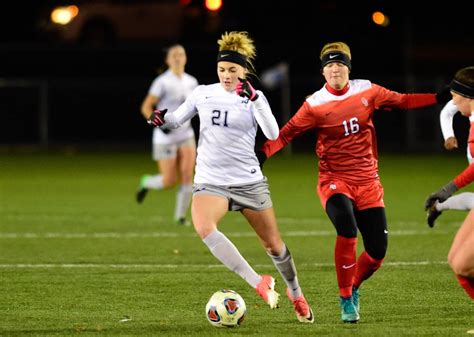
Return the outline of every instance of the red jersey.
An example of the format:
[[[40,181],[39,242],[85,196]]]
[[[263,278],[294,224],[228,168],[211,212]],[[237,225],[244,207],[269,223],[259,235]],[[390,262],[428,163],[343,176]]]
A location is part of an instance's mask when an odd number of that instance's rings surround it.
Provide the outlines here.
[[[389,108],[412,109],[436,104],[435,94],[401,94],[372,83],[367,80],[351,80],[343,90],[337,91],[326,85],[307,99],[296,113],[280,131],[278,139],[266,142],[262,149],[268,158],[289,143],[292,139],[305,132],[313,129],[317,130],[317,139],[315,147],[316,154],[319,158],[319,170],[320,178],[329,178],[334,177],[350,183],[366,183],[378,177],[378,161],[376,135],[373,123],[373,114],[376,109]]]

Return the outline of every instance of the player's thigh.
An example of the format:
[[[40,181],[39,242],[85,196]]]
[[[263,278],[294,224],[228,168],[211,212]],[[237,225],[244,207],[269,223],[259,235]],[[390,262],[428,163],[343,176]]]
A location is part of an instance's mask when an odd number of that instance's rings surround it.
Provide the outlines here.
[[[196,231],[201,238],[204,238],[217,228],[219,222],[228,210],[228,200],[223,196],[215,194],[198,193],[193,196],[191,209],[192,217],[192,221]]]
[[[448,255],[448,261],[455,273],[465,276],[474,276],[474,210],[471,210],[463,223],[459,229],[454,239]]]
[[[184,146],[179,148],[178,147],[179,165],[179,169],[183,184],[184,183],[190,184],[192,181],[196,157],[196,148],[191,146]]]
[[[470,210],[468,214],[460,227],[457,232],[453,240],[449,254],[447,259],[449,259],[451,255],[455,255],[458,250],[465,245],[465,241],[467,241],[472,234],[474,230],[474,210]]]
[[[163,180],[165,187],[169,187],[175,185],[177,182],[178,175],[177,170],[177,158],[175,157],[169,157],[171,158],[167,158],[158,160],[158,164],[159,170],[162,176],[163,176]]]
[[[248,208],[242,209],[242,214],[245,216],[249,223],[255,231],[263,245],[268,252],[273,255],[277,255],[281,254],[282,245],[282,241],[280,233],[278,228],[276,219],[273,207],[272,207],[261,210],[253,210]]]

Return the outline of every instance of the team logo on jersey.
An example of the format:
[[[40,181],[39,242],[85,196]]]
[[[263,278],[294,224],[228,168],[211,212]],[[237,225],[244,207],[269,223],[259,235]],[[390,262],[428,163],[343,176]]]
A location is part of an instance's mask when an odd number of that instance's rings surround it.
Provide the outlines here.
[[[241,101],[241,103],[246,104],[249,102],[249,98],[245,98],[245,99]]]
[[[333,184],[330,184],[329,188],[332,190],[336,190],[337,186],[336,188],[336,184],[332,183]]]
[[[364,97],[361,98],[361,102],[366,108],[368,105],[368,100]]]

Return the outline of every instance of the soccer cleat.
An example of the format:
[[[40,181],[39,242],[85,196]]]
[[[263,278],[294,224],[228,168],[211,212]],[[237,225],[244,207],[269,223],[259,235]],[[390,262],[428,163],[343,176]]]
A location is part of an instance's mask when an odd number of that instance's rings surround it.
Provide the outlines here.
[[[354,305],[352,296],[346,298],[340,297],[341,317],[342,321],[345,323],[357,323],[360,317],[355,305]]]
[[[297,317],[300,322],[307,323],[313,323],[314,321],[314,316],[312,311],[303,294],[295,299],[294,300],[292,296],[289,288],[287,288],[286,292],[288,297],[293,304]]]
[[[139,188],[137,192],[136,193],[136,201],[139,203],[141,203],[144,199],[148,191],[148,190],[145,186],[144,188],[145,182],[149,176],[147,175],[141,176]]]
[[[440,216],[442,212],[437,210],[435,206],[439,203],[438,202],[437,200],[429,209],[427,213],[427,222],[430,228],[434,227],[434,223],[436,219]]]
[[[353,303],[356,308],[357,312],[360,312],[359,294],[359,288],[357,288],[353,286],[352,291],[352,297]]]
[[[180,218],[176,220],[176,223],[180,226],[191,226],[191,223],[188,221],[183,217],[184,218]]]
[[[262,280],[256,287],[256,291],[259,296],[273,309],[278,307],[279,297],[280,295],[274,290],[275,284],[275,280],[272,276],[268,275],[261,275]]]

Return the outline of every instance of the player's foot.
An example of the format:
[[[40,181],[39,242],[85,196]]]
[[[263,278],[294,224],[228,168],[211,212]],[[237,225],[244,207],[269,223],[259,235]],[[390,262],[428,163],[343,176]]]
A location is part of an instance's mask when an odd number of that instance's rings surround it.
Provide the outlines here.
[[[268,275],[261,275],[262,280],[256,287],[256,291],[259,296],[273,309],[278,307],[279,297],[280,295],[274,290],[275,286],[275,280],[272,276]]]
[[[433,227],[434,225],[435,220],[440,216],[442,212],[437,210],[435,206],[439,203],[438,202],[437,200],[429,209],[427,213],[427,222],[429,226],[429,227]]]
[[[314,321],[314,316],[312,311],[303,294],[295,299],[292,297],[290,289],[287,288],[286,292],[288,297],[293,304],[297,317],[300,322],[307,323],[313,323]]]
[[[356,308],[357,312],[360,312],[359,292],[359,288],[357,288],[353,286],[352,291],[352,297],[353,303]]]
[[[148,177],[148,175],[145,175],[141,177],[138,191],[136,193],[136,200],[138,203],[142,203],[148,191],[148,189],[144,186],[146,181]]]
[[[340,297],[341,317],[342,321],[345,323],[357,323],[360,317],[358,312],[353,302],[353,301],[352,297],[348,297],[346,298]]]
[[[190,222],[183,217],[184,218],[180,218],[176,220],[176,223],[181,226],[191,226],[191,222]]]

